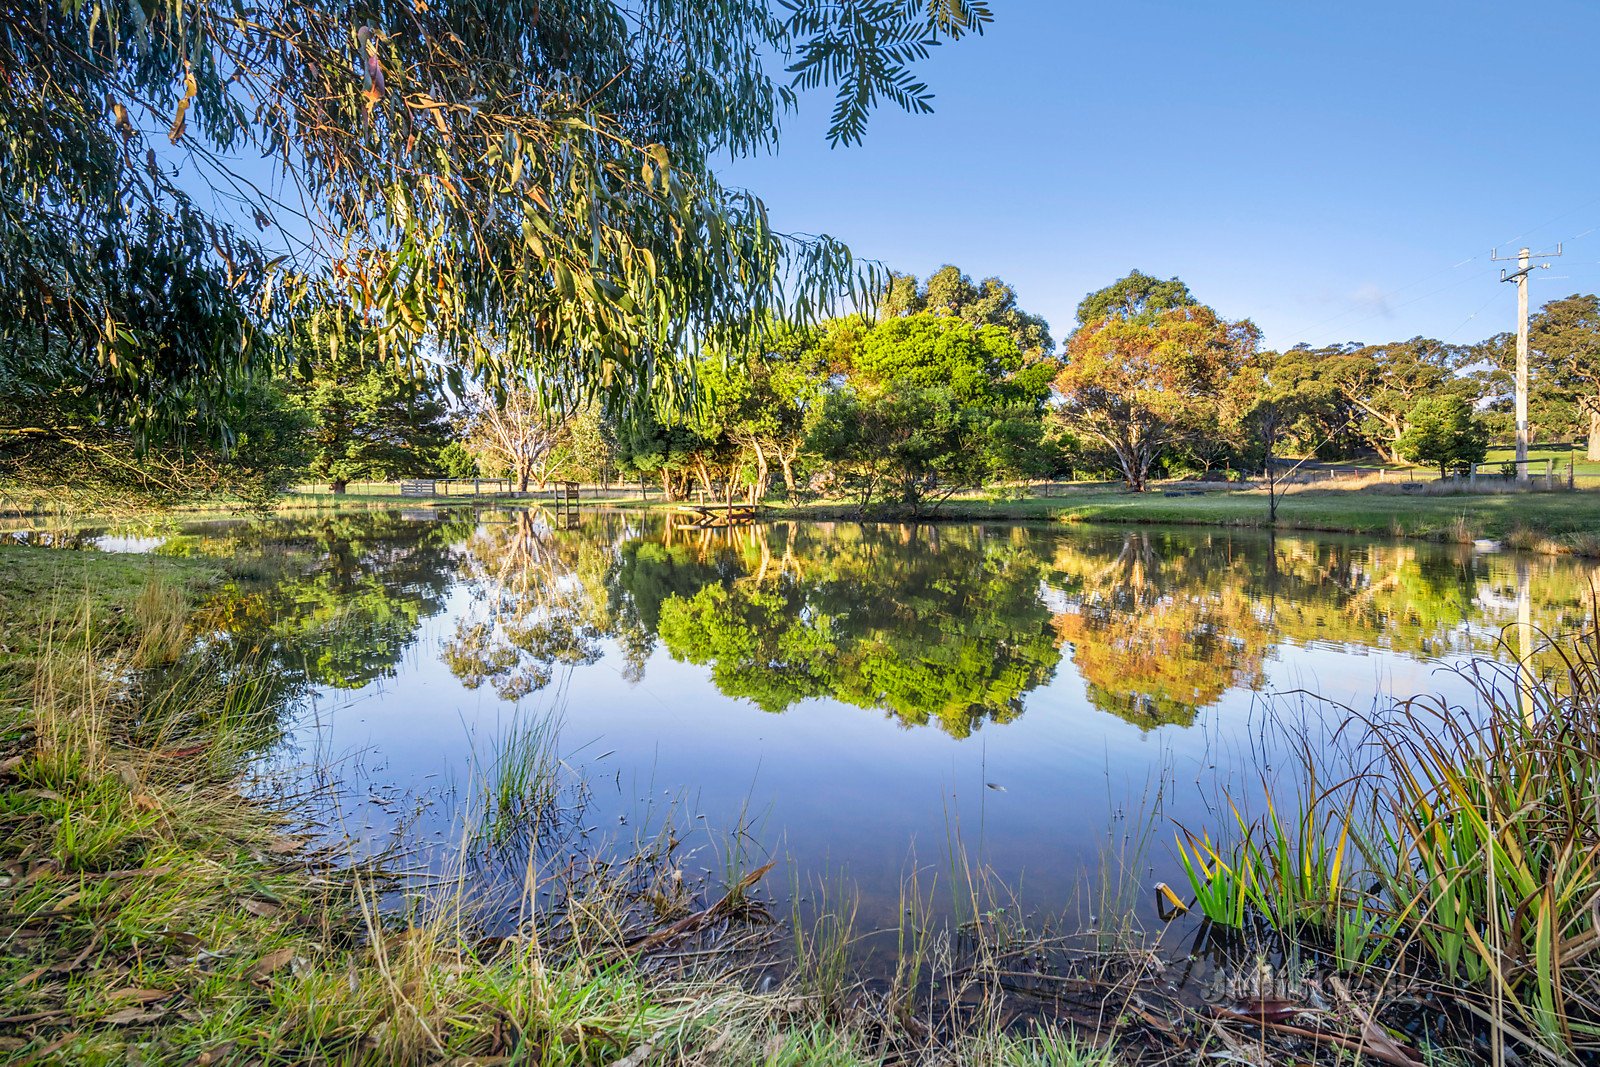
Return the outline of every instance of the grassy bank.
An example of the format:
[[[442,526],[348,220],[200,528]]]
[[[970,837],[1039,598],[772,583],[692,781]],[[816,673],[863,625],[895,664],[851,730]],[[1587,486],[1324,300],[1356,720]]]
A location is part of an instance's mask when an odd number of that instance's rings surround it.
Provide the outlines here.
[[[1278,509],[1277,528],[1462,542],[1486,538],[1540,551],[1600,554],[1600,492],[1420,492],[1370,486],[1350,489],[1299,488],[1285,496]],[[1083,487],[1064,490],[1059,496],[1022,498],[958,497],[945,502],[933,515],[939,519],[1195,525],[1268,528],[1267,496],[1259,490],[1227,488],[1181,488],[1134,494],[1118,488]],[[814,519],[845,519],[858,514],[852,505],[828,501],[772,509],[775,516]]]
[[[1500,541],[1514,547],[1556,554],[1600,555],[1600,491],[1552,492],[1459,489],[1427,483],[1409,484],[1375,482],[1336,488],[1295,486],[1280,501],[1277,528],[1468,543],[1480,539]],[[1102,483],[1087,483],[1060,490],[1059,495],[967,494],[948,499],[924,517],[937,520],[1014,521],[1199,525],[1259,528],[1269,527],[1267,497],[1261,489],[1175,484],[1137,495]],[[847,520],[861,517],[858,507],[849,501],[826,499],[800,504],[768,503],[769,517],[817,520]],[[283,500],[281,510],[395,507],[400,501],[392,496],[334,498],[294,496]],[[663,512],[678,511],[685,505],[622,491],[584,499],[583,505]],[[539,505],[548,502],[540,498],[476,498],[469,496],[407,499],[404,506],[448,507],[490,503]],[[872,518],[903,518],[903,511],[884,505],[868,513]]]
[[[804,966],[765,991],[756,991],[746,936],[765,940],[745,875],[697,900],[692,893],[661,894],[672,848],[582,870],[555,892],[557,910],[528,901],[529,918],[512,937],[482,937],[459,892],[435,886],[377,900],[395,885],[383,872],[311,848],[307,823],[321,810],[315,797],[246,787],[254,760],[277,741],[292,693],[278,685],[272,667],[186,629],[191,603],[216,575],[210,568],[141,557],[0,548],[11,610],[0,617],[0,639],[13,656],[0,688],[0,1057],[15,1062],[186,1064],[420,1063],[874,1065],[895,1062],[1086,1065],[1110,1063],[1058,1031],[1008,1027],[998,1017],[971,1015],[961,1026],[900,1025],[881,1013],[852,1013]],[[545,772],[512,754],[519,796],[550,796]],[[491,789],[499,819],[520,808],[503,776]]]
[[[1493,1062],[1593,1063],[1600,1050],[1600,804],[1600,632],[1554,638],[1557,669],[1536,678],[1513,667],[1477,663],[1464,670],[1476,696],[1472,708],[1453,707],[1438,698],[1419,697],[1372,717],[1357,717],[1359,746],[1334,753],[1309,745],[1302,749],[1298,792],[1268,801],[1264,813],[1206,833],[1182,833],[1180,847],[1197,908],[1222,930],[1292,946],[1300,959],[1347,983],[1386,991],[1376,1004],[1392,1008],[1421,996],[1478,1040],[1478,1051]]]

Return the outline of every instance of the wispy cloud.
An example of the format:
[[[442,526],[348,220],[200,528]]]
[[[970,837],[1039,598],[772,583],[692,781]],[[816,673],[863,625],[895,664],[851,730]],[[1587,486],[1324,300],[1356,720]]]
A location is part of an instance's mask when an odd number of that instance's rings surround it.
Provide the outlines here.
[[[1370,282],[1362,285],[1348,295],[1348,299],[1359,309],[1375,316],[1390,318],[1394,315],[1387,293],[1375,284]]]

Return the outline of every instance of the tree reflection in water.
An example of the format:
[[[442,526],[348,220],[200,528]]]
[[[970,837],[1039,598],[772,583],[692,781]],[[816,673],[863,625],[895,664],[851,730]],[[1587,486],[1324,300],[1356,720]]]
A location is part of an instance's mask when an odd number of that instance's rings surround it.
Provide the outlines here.
[[[452,545],[471,529],[471,520],[457,515],[424,522],[392,512],[373,511],[327,517],[203,525],[166,539],[158,551],[169,555],[203,555],[226,559],[234,577],[202,607],[193,624],[203,632],[221,632],[283,666],[287,682],[351,690],[392,674],[403,653],[416,641],[422,619],[443,612],[454,569]]]
[[[462,682],[515,701],[553,682],[566,669],[610,657],[628,681],[639,681],[656,651],[704,667],[719,690],[776,714],[816,697],[883,712],[906,726],[934,725],[956,738],[1021,715],[1029,694],[1054,679],[1065,656],[1093,706],[1144,728],[1187,723],[1230,691],[1263,687],[1275,652],[1285,645],[1385,649],[1427,659],[1467,651],[1512,653],[1499,645],[1503,628],[1527,620],[1521,632],[1570,632],[1589,618],[1592,561],[1473,553],[1468,547],[1225,532],[943,525],[773,524],[714,530],[689,529],[674,519],[598,512],[569,529],[536,510],[507,510],[420,521],[385,512],[202,527],[166,540],[161,552],[226,556],[239,574],[209,603],[195,624],[266,650],[303,683],[351,689],[392,673],[427,617],[449,612],[442,659]]]
[[[612,630],[604,601],[594,595],[593,581],[586,582],[585,550],[598,547],[586,539],[558,538],[544,513],[516,511],[483,522],[463,547],[461,573],[473,602],[456,620],[453,636],[445,643],[444,658],[451,671],[471,690],[488,681],[502,698],[514,701],[551,683],[556,667],[595,663],[602,655],[602,640]]]
[[[1259,602],[1252,599],[1242,575],[1242,555],[1204,551],[1170,552],[1146,531],[1125,534],[1114,551],[1066,544],[1058,546],[1051,565],[1062,584],[1053,598],[1062,606],[1051,621],[1061,643],[1069,649],[1093,705],[1141,726],[1191,722],[1197,710],[1213,704],[1235,687],[1258,688],[1263,681],[1262,664],[1273,639]]]
[[[1274,649],[1283,643],[1382,647],[1426,657],[1495,647],[1501,626],[1515,621],[1515,566],[1456,547],[1209,532],[1099,531],[945,525],[772,524],[708,530],[617,515],[591,515],[576,529],[559,529],[534,513],[510,513],[481,525],[464,546],[462,570],[474,598],[444,653],[452,669],[470,686],[488,682],[510,700],[549,684],[559,666],[595,662],[613,641],[626,677],[637,681],[657,646],[679,660],[705,666],[720,691],[774,713],[816,697],[883,711],[907,726],[934,724],[954,737],[966,737],[986,719],[1003,724],[1021,714],[1027,694],[1051,680],[1065,654],[1095,707],[1144,728],[1188,722],[1231,690],[1261,688]],[[1587,616],[1573,561],[1535,560],[1521,569],[1551,626],[1573,626]]]

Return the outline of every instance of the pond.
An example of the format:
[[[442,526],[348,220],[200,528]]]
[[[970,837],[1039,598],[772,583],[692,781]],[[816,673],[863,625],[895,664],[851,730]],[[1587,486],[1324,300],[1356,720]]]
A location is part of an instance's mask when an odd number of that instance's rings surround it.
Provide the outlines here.
[[[777,860],[769,891],[779,901],[858,895],[863,929],[893,927],[908,879],[935,888],[958,867],[983,866],[1031,913],[1092,924],[1113,865],[1141,915],[1153,911],[1155,881],[1181,883],[1172,849],[1174,826],[1216,826],[1229,797],[1249,797],[1280,755],[1285,722],[1326,730],[1393,697],[1469,692],[1448,669],[1473,655],[1515,660],[1517,643],[1586,625],[1594,563],[1428,543],[1197,529],[791,523],[702,531],[654,514],[513,511],[387,512],[184,525],[169,531],[99,538],[102,547],[225,558],[236,574],[205,608],[200,625],[261,645],[310,692],[274,759],[283,766],[314,766],[341,788],[331,831],[370,849],[405,840],[438,869],[462,849],[461,809],[511,737],[557,715],[560,753],[584,782],[566,840],[626,844],[671,823],[687,838],[680,860],[693,876]],[[525,851],[470,869],[485,890],[525,875]]]

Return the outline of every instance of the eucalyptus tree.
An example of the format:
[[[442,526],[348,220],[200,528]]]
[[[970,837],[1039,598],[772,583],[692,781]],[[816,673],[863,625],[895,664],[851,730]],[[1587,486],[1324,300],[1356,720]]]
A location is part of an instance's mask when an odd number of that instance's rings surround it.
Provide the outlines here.
[[[1327,374],[1358,415],[1357,426],[1364,440],[1388,463],[1401,459],[1400,439],[1405,432],[1409,414],[1420,400],[1445,395],[1475,400],[1476,387],[1470,378],[1459,373],[1473,349],[1419,336],[1405,341],[1363,346],[1333,357],[1327,361]]]
[[[547,402],[605,395],[624,405],[682,403],[690,387],[684,357],[703,343],[747,347],[775,307],[805,318],[876,287],[841,244],[824,236],[789,236],[774,230],[758,197],[719,184],[710,160],[771,150],[782,114],[805,88],[837,91],[830,136],[854,142],[879,102],[927,111],[932,94],[912,71],[936,43],[981,31],[991,16],[983,0],[792,0],[517,0],[477,5],[378,0],[45,0],[13,9],[0,25],[0,380],[5,439],[117,423],[143,437],[177,429],[227,438],[226,396],[251,374],[252,337],[318,284],[341,290],[415,371],[425,350],[445,359],[455,392],[472,376],[490,385],[530,376]],[[789,82],[770,75],[772,56],[788,61]],[[71,409],[57,416],[29,401],[40,396]]]
[[[1600,461],[1600,298],[1593,294],[1575,294],[1548,302],[1530,321],[1529,340],[1534,360],[1529,399],[1530,426],[1539,440],[1587,435],[1587,459]],[[1515,335],[1503,332],[1475,347],[1474,356],[1480,367],[1478,378],[1487,397],[1486,411],[1500,417],[1509,429],[1514,387]]]
[[[1545,392],[1570,397],[1572,405],[1581,416],[1578,424],[1587,432],[1587,459],[1600,461],[1600,298],[1593,294],[1574,294],[1545,304],[1530,326],[1530,339],[1537,352],[1537,371],[1546,386]]]
[[[1111,315],[1076,330],[1067,347],[1065,365],[1054,381],[1062,402],[1055,413],[1064,425],[1084,439],[1104,446],[1113,456],[1130,489],[1143,492],[1152,467],[1170,449],[1202,435],[1216,433],[1225,386],[1255,352],[1260,333],[1251,321],[1226,321],[1205,305],[1181,305],[1147,316],[1141,312]]]
[[[1141,324],[1150,324],[1161,313],[1181,308],[1198,306],[1199,302],[1193,295],[1186,284],[1176,277],[1164,280],[1134,269],[1130,273],[1107,286],[1086,295],[1077,308],[1076,315],[1078,327],[1093,326],[1111,317]]]
[[[506,477],[514,482],[517,493],[525,493],[535,479],[542,485],[564,460],[570,459],[571,431],[575,415],[543,404],[532,386],[525,381],[511,381],[497,395],[481,389],[472,390],[465,399],[462,423],[464,449],[475,459],[479,470],[492,477]]]

